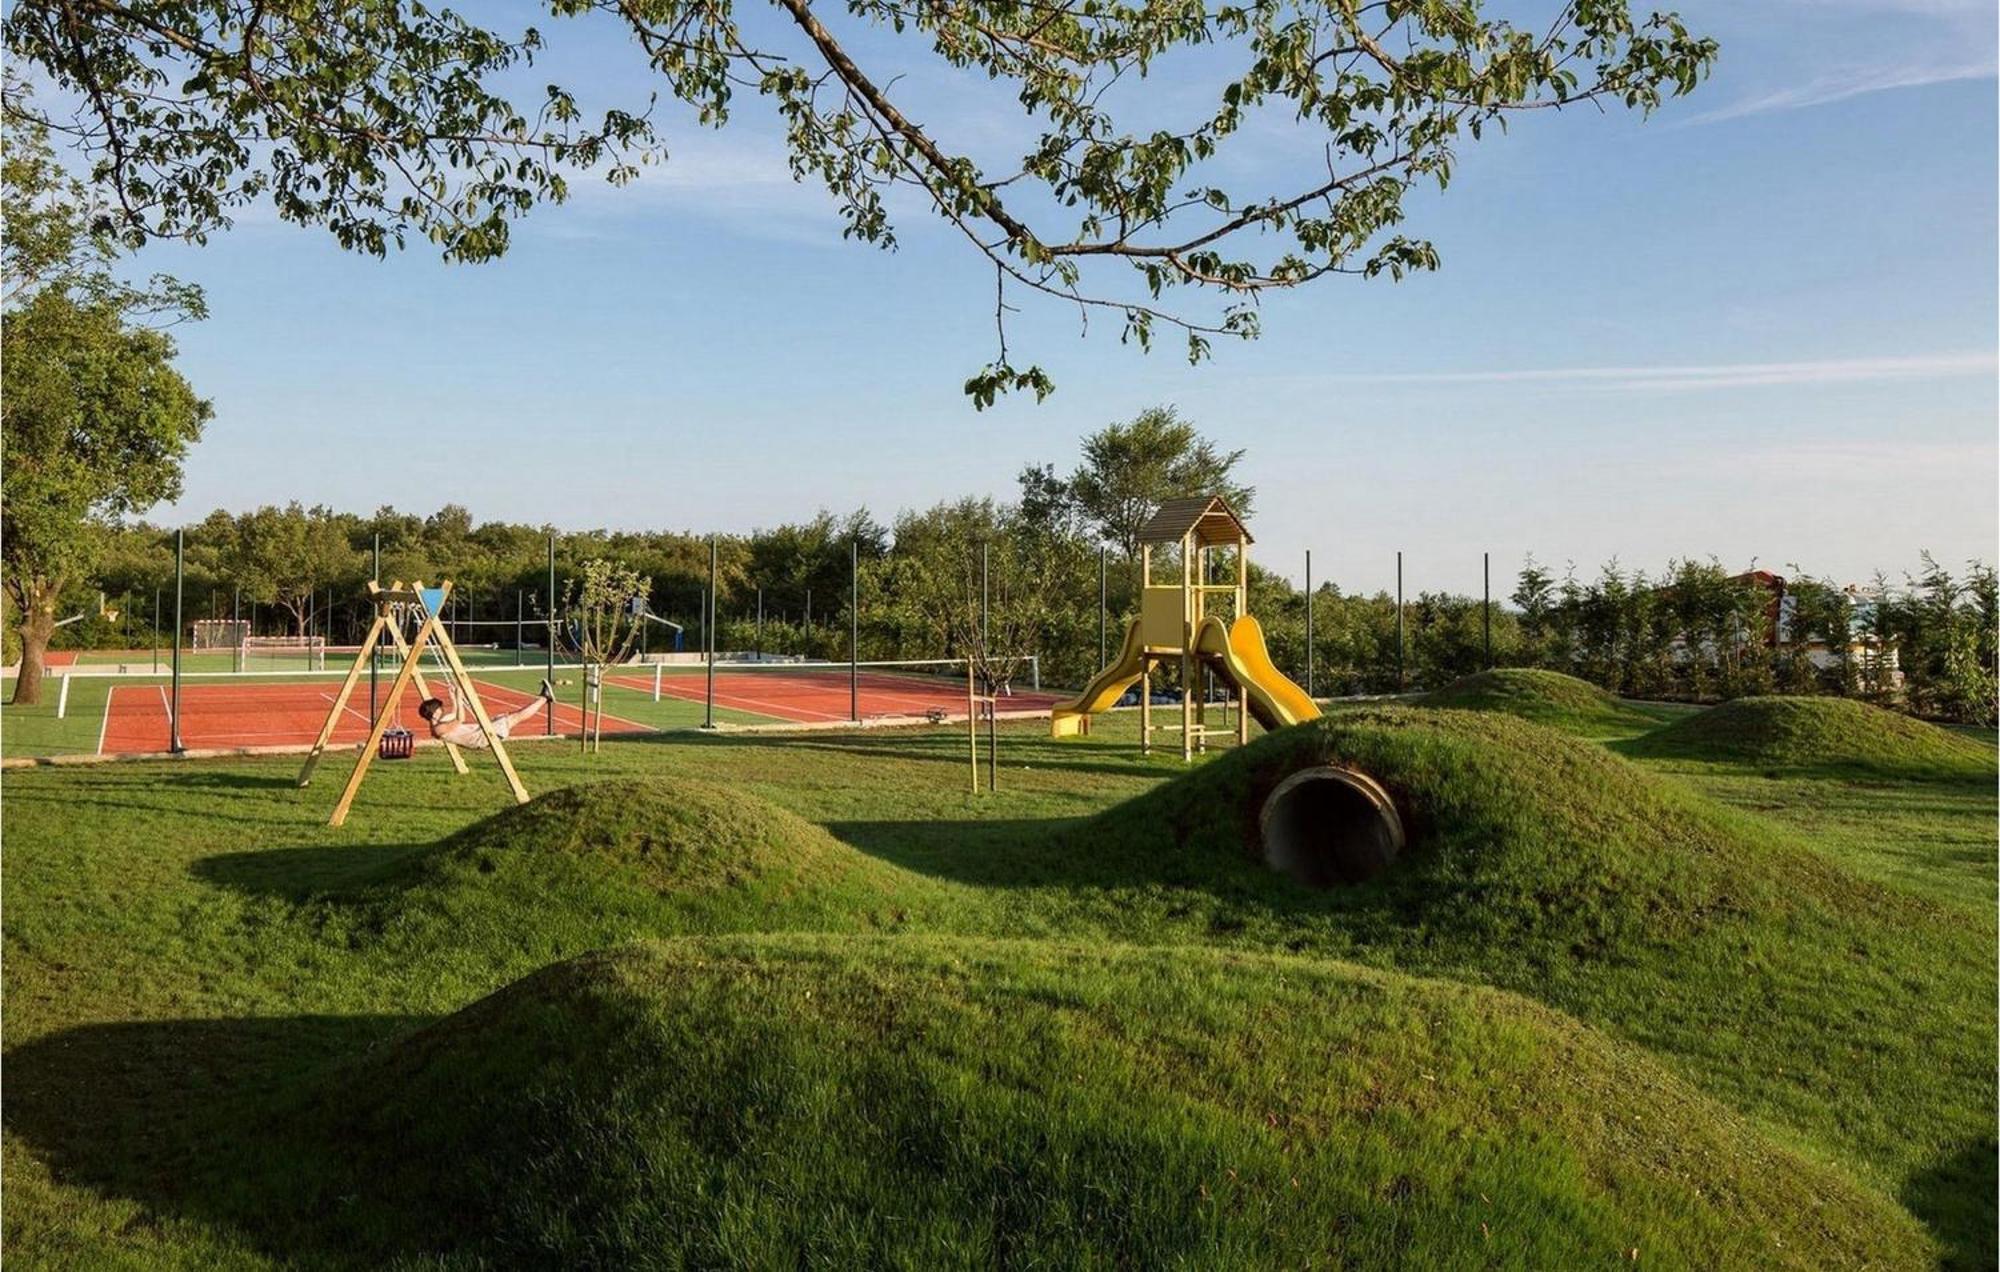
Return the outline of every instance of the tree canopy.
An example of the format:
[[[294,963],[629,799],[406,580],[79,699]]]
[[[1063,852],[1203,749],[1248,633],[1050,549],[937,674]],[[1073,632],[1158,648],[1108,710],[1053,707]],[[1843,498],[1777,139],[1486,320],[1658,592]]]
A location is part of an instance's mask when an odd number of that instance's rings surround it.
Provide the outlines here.
[[[1078,523],[1117,547],[1128,561],[1137,557],[1139,530],[1165,500],[1181,497],[1215,495],[1225,497],[1240,517],[1249,518],[1255,491],[1233,476],[1244,450],[1227,451],[1201,434],[1170,405],[1147,409],[1127,423],[1114,423],[1084,437],[1080,445],[1082,461],[1067,478],[1057,478],[1053,466],[1028,467],[1019,477],[1024,510],[1062,526]]]
[[[7,372],[0,399],[0,442],[7,460],[0,474],[0,556],[6,591],[20,617],[24,654],[13,701],[32,704],[38,697],[43,657],[64,588],[91,568],[107,523],[180,494],[182,458],[212,412],[174,367],[175,344],[149,318],[200,316],[200,292],[163,278],[143,287],[123,282],[110,271],[116,245],[94,230],[85,194],[58,166],[45,137],[31,124],[5,128],[0,163],[0,189],[4,189],[6,297],[0,324],[0,358]]]
[[[1718,50],[1670,13],[1637,13],[1626,0],[1575,0],[1536,8],[1532,25],[1490,15],[1484,0],[1252,0],[1215,4],[1200,0],[851,0],[839,7],[773,0],[768,8],[715,0],[544,0],[551,18],[604,24],[626,38],[660,92],[687,107],[697,127],[723,127],[745,96],[766,100],[783,128],[794,176],[824,185],[850,238],[893,248],[892,192],[907,188],[994,269],[995,356],[965,386],[979,406],[1008,390],[1050,391],[1044,370],[1014,363],[1006,337],[1011,294],[1040,295],[1111,319],[1140,346],[1171,328],[1198,361],[1214,336],[1254,337],[1260,295],[1338,274],[1398,277],[1439,263],[1432,243],[1399,231],[1412,189],[1450,181],[1457,146],[1524,112],[1613,105],[1647,112],[1698,84]],[[521,89],[547,38],[539,28],[503,32],[452,8],[285,0],[17,0],[4,22],[8,50],[63,92],[63,112],[10,91],[6,113],[62,130],[86,151],[127,242],[163,235],[200,239],[262,199],[288,221],[327,228],[344,247],[380,254],[412,237],[433,241],[450,260],[485,261],[507,250],[511,223],[539,203],[563,201],[576,177],[624,183],[668,151],[651,99],[587,110],[571,88]],[[979,94],[981,127],[926,126],[920,83],[943,71],[957,94]],[[1171,58],[1200,88],[1167,92],[1150,76]]]
[[[245,597],[280,606],[289,613],[296,636],[306,636],[315,598],[328,586],[351,576],[360,568],[360,554],[352,547],[344,521],[326,506],[305,507],[294,501],[284,507],[264,506],[236,517],[218,511],[203,522],[201,537],[214,543],[219,570],[242,585]]]

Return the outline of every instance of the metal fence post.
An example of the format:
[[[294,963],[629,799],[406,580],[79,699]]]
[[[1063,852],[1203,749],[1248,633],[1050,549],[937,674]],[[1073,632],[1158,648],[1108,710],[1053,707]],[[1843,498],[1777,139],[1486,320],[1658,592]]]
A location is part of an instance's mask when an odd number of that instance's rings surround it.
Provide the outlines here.
[[[1490,552],[1482,552],[1483,591],[1483,614],[1484,660],[1486,669],[1491,670],[1493,665],[1490,579]]]
[[[1099,663],[1100,668],[1108,664],[1108,551],[1107,546],[1100,544],[1099,644],[1100,646]]]
[[[556,536],[552,531],[549,536],[547,558],[547,594],[548,598],[547,621],[548,626],[545,656],[545,676],[552,688],[555,666],[555,648],[557,627],[555,558],[556,552]],[[545,736],[555,736],[555,710],[552,705],[545,713]]]
[[[176,755],[185,751],[181,734],[181,643],[180,639],[184,594],[184,529],[176,529],[175,573],[174,640],[172,651],[172,685],[170,719],[170,751]]]
[[[378,689],[380,633],[377,637],[370,650],[370,721],[375,720],[378,716]],[[378,533],[373,536],[372,555],[372,580],[379,585],[380,579],[380,537]]]
[[[857,725],[860,721],[858,690],[858,582],[859,538],[857,534],[850,542],[850,711],[852,721]]]
[[[1309,548],[1305,552],[1305,594],[1306,691],[1309,698],[1314,696],[1315,653],[1314,648],[1314,594],[1312,580],[1312,553]]]
[[[718,550],[716,538],[711,535],[710,548],[709,577],[703,619],[706,654],[705,728],[713,729],[714,725],[714,670],[716,646],[714,617],[716,609],[716,581],[718,569]]]
[[[991,673],[992,659],[990,644],[990,542],[981,543],[979,637],[980,681],[984,691],[988,728],[988,791],[997,789],[997,689]]]
[[[1403,553],[1399,550],[1396,554],[1396,657],[1397,691],[1402,692],[1406,685],[1405,664],[1405,646],[1403,584]]]

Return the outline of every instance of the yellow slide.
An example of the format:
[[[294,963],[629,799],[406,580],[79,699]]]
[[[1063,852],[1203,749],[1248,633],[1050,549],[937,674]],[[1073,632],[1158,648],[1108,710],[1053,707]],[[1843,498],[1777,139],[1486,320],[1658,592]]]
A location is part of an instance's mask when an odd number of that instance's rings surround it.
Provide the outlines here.
[[[1197,634],[1196,653],[1242,689],[1246,705],[1259,724],[1269,730],[1318,718],[1322,713],[1306,692],[1277,669],[1270,658],[1259,622],[1251,615],[1242,615],[1227,629],[1219,617],[1205,618]]]
[[[1079,697],[1068,703],[1056,706],[1051,712],[1051,737],[1075,736],[1082,732],[1085,718],[1109,709],[1141,676],[1143,640],[1139,621],[1129,624],[1119,656],[1095,677]]]
[[[1217,617],[1206,618],[1197,634],[1195,654],[1242,689],[1250,713],[1267,730],[1318,718],[1321,711],[1303,690],[1275,667],[1268,653],[1261,626],[1254,617],[1245,615],[1228,627]],[[1129,624],[1119,655],[1077,698],[1052,709],[1051,737],[1080,735],[1087,717],[1107,710],[1142,676],[1143,642],[1140,622]]]

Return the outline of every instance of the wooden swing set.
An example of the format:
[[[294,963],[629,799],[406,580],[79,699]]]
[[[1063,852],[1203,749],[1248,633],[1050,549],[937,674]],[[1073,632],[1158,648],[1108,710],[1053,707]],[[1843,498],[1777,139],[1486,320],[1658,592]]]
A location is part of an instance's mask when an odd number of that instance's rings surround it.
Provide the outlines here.
[[[458,703],[470,709],[518,804],[526,804],[530,798],[441,619],[454,584],[445,579],[436,587],[398,581],[387,587],[370,580],[368,594],[374,610],[374,620],[335,698],[297,781],[300,788],[306,787],[376,649],[385,645],[401,658],[399,670],[372,723],[372,727],[328,822],[333,827],[342,825],[374,758],[394,761],[412,757],[415,735],[401,724],[401,703],[411,684],[425,699],[433,696],[420,664],[427,650],[437,658]],[[461,747],[447,741],[443,743],[457,774],[469,772]],[[404,638],[403,624],[413,616],[421,620],[414,638]]]

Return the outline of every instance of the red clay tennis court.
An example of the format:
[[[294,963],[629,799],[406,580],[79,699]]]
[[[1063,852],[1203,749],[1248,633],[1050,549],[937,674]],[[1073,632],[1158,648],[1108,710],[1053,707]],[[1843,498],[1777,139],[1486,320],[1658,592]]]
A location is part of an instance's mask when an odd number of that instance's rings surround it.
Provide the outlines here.
[[[188,749],[309,745],[315,740],[339,688],[338,680],[321,683],[184,684],[181,691],[181,742]],[[111,686],[107,697],[103,729],[98,748],[99,754],[147,754],[170,749],[170,691],[161,684]],[[334,729],[333,744],[352,745],[365,740],[370,730],[366,689],[352,695]],[[492,714],[515,711],[532,699],[531,694],[476,679],[479,695]],[[410,686],[401,705],[403,726],[421,734],[425,727],[416,712],[422,696]],[[553,707],[558,732],[574,732],[580,728],[580,713],[576,705],[558,702]],[[647,726],[606,714],[604,733],[645,732]],[[543,727],[538,717],[524,735],[539,733]]]
[[[242,682],[226,675],[184,681],[181,692],[181,742],[189,750],[311,745],[340,686],[338,676],[307,681]],[[715,707],[730,714],[728,723],[832,725],[852,720],[848,666],[841,664],[717,666],[714,689]],[[708,689],[704,667],[681,665],[670,667],[628,667],[606,672],[606,734],[637,734],[664,727],[686,727],[700,718],[687,707],[705,703]],[[967,707],[963,664],[944,670],[863,663],[858,671],[859,709],[863,722],[943,717],[964,720]],[[109,685],[97,751],[101,754],[155,754],[170,749],[170,689],[161,682]],[[365,739],[371,724],[365,687],[351,697],[335,727],[333,744],[348,747]],[[564,697],[552,708],[556,731],[572,735],[582,728],[573,690],[579,668],[558,668],[558,686]],[[531,699],[531,693],[483,678],[474,681],[489,710],[496,715],[519,709]],[[999,698],[1001,712],[1044,712],[1061,700],[1060,695],[1024,689]],[[401,724],[423,737],[424,726],[416,711],[421,695],[411,686],[401,702]],[[652,702],[657,674],[660,698],[680,704],[669,716]],[[544,727],[538,718],[522,732],[527,738],[541,734]]]
[[[792,723],[838,723],[852,720],[856,697],[851,693],[848,667],[828,663],[795,668],[780,664],[762,664],[755,670],[717,668],[714,675],[714,699],[716,706]],[[861,719],[922,718],[936,714],[964,716],[967,709],[965,674],[940,675],[885,669],[862,664],[855,682]],[[708,690],[705,668],[677,667],[659,677],[660,694],[696,702],[706,702]],[[1065,699],[1061,696],[1030,689],[999,698],[999,711],[1044,712]],[[606,681],[650,694],[656,684],[652,668],[610,673]]]

